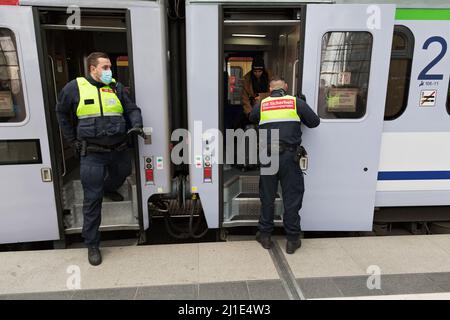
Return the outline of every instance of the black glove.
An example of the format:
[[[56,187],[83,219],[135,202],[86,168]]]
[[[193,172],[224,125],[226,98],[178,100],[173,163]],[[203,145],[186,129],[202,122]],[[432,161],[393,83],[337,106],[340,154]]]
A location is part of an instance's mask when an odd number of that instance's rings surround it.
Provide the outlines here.
[[[81,153],[82,145],[81,141],[77,140],[73,140],[71,143],[71,145],[74,150],[77,154],[80,154]]]
[[[298,96],[298,98],[299,98],[306,102],[306,96],[302,93],[301,92]]]
[[[145,137],[143,129],[143,126],[140,124],[135,124],[132,129],[128,130],[127,135],[132,134],[136,134],[142,136],[144,139]]]

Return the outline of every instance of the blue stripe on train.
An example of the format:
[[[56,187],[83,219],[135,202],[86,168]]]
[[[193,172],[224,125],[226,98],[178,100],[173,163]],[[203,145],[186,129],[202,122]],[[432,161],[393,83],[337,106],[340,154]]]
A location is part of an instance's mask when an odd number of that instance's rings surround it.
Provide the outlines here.
[[[450,171],[383,171],[378,173],[378,180],[441,180],[450,179]]]

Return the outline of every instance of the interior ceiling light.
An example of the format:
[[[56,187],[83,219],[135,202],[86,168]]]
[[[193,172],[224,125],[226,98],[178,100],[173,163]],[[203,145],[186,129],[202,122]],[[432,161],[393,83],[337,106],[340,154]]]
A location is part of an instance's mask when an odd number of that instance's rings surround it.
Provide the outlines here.
[[[260,38],[264,38],[267,36],[264,34],[232,34],[232,37],[247,37]]]

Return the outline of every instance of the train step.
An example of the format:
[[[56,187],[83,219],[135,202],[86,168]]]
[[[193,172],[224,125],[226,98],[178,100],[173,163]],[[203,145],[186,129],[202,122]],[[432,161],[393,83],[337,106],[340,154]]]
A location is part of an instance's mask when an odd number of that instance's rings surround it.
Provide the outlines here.
[[[223,227],[243,226],[253,226],[257,225],[259,219],[261,206],[259,195],[259,176],[255,175],[236,175],[227,180],[224,185],[224,218]],[[275,200],[275,224],[278,225],[282,224],[283,203],[279,186],[279,188]]]
[[[63,191],[63,198],[64,202],[67,206],[68,210],[72,204],[83,204],[83,188],[80,180],[73,180],[64,186]],[[127,178],[124,183],[117,191],[123,196],[125,201],[129,201],[132,200],[136,185],[132,183],[131,178]],[[105,197],[103,200],[105,202],[111,202],[111,200]]]
[[[116,202],[104,196],[102,206],[102,220],[100,228],[101,231],[124,230],[139,230],[139,222],[137,204],[137,186],[129,176],[122,186],[117,191],[124,197],[124,201]],[[65,229],[66,234],[81,233],[83,222],[83,189],[80,180],[74,180],[64,186],[63,191],[64,208],[66,212],[64,217]]]
[[[120,202],[104,202],[102,205],[102,220],[100,228],[101,231],[116,230],[139,230],[139,223],[137,211],[133,210],[133,205],[132,201],[122,201]],[[83,204],[74,204],[72,212],[65,221],[67,227],[65,233],[80,233],[83,225]]]
[[[237,195],[232,199],[231,204],[231,215],[227,221],[225,220],[223,225],[226,227],[229,226],[253,226],[257,224],[260,215],[261,205],[259,194],[255,193],[248,193],[242,192]],[[275,200],[275,214],[274,218],[276,226],[282,224],[282,219],[283,205],[281,196],[277,193]]]

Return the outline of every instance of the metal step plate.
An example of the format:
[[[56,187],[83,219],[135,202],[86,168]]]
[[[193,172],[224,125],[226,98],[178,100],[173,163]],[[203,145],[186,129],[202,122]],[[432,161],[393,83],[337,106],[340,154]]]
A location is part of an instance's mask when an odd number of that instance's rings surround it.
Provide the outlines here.
[[[230,178],[224,185],[224,219],[222,224],[224,227],[231,226],[248,226],[257,225],[260,216],[261,204],[259,196],[259,175],[241,175]],[[276,219],[276,225],[282,225],[282,220],[283,206],[281,194],[279,191],[276,195],[274,206],[275,205],[274,211]]]
[[[128,177],[122,186],[117,191],[124,197],[124,201],[115,202],[105,197],[102,203],[102,222],[100,228],[101,231],[121,230],[140,230],[139,224],[137,204],[137,188],[131,177]],[[83,189],[80,180],[73,180],[64,186],[63,191],[64,208],[71,213],[64,215],[65,233],[81,233],[83,222]]]
[[[100,228],[101,231],[114,230],[139,230],[139,221],[137,215],[133,213],[131,201],[123,201],[119,202],[104,202],[102,205],[102,220]],[[74,233],[80,233],[83,225],[83,204],[75,204],[73,208],[73,214],[67,215],[65,221],[66,227],[65,231],[67,234]]]
[[[74,180],[64,186],[63,191],[63,195],[64,205],[65,209],[70,209],[75,204],[82,204],[84,196],[83,193],[83,188],[80,180]],[[123,196],[125,201],[128,201],[132,199],[132,195],[133,191],[132,188],[136,186],[130,183],[132,182],[127,178],[124,183],[117,191]],[[107,198],[104,198],[103,202],[110,202],[111,200]]]

